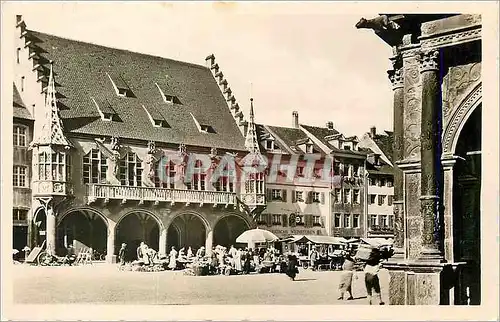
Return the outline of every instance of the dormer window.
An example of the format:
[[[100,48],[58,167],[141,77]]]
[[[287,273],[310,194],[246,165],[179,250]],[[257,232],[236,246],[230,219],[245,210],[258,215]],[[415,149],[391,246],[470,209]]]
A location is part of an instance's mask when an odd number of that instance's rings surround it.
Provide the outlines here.
[[[123,78],[122,77],[122,76],[117,74],[111,75],[108,72],[107,75],[109,78],[114,88],[117,95],[121,97],[134,97],[132,92],[130,88]]]
[[[142,105],[144,109],[147,114],[150,121],[154,127],[159,127],[168,128],[170,127],[164,116],[155,108],[152,106],[145,107],[147,106],[143,105]]]
[[[306,144],[306,153],[312,153],[314,152],[313,145],[311,144]]]
[[[16,59],[18,65],[20,62],[20,54],[21,48],[17,48],[16,55]]]
[[[181,104],[181,103],[177,95],[170,85],[169,86],[166,80],[164,81],[156,82],[155,84],[159,91],[162,97],[164,102],[170,104]]]
[[[101,100],[99,99],[91,98],[97,109],[100,116],[103,121],[114,121],[117,116],[117,114],[110,104],[106,99]]]
[[[204,133],[216,133],[213,127],[209,125],[200,123],[192,113],[190,113],[195,123],[197,128],[198,128],[199,132]]]
[[[266,140],[266,150],[274,150],[275,147],[274,142],[273,140]]]

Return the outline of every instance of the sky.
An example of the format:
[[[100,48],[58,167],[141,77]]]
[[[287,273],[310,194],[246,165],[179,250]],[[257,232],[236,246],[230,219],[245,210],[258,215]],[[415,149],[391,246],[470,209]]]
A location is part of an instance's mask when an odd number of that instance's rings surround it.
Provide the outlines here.
[[[347,135],[362,135],[375,125],[378,132],[392,129],[392,91],[386,72],[390,67],[391,48],[375,35],[372,30],[354,28],[361,17],[369,18],[377,16],[378,12],[346,12],[336,3],[221,3],[160,3],[156,2],[138,3],[130,2],[74,3],[42,3],[30,2],[21,4],[19,9],[29,29],[78,40],[204,65],[206,56],[213,53],[246,117],[248,117],[249,99],[253,95],[256,122],[280,126],[292,126],[292,111],[298,111],[300,123],[325,127],[326,121],[333,121],[335,128]]]

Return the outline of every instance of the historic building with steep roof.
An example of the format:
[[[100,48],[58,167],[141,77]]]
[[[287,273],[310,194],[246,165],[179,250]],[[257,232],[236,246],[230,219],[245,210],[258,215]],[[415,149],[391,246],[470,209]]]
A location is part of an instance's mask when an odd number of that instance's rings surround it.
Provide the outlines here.
[[[58,253],[71,243],[78,249],[91,249],[107,254],[107,261],[113,261],[120,244],[126,242],[132,258],[138,244],[143,241],[164,256],[171,246],[196,248],[204,246],[210,251],[215,244],[230,245],[242,231],[254,226],[253,216],[265,207],[264,181],[256,190],[256,176],[241,176],[245,173],[244,156],[259,154],[249,150],[245,144],[249,124],[243,121],[243,115],[212,55],[206,58],[208,67],[63,38],[29,30],[20,15],[17,21],[14,97],[15,144],[14,167],[15,200],[14,221],[22,221],[27,231],[27,244],[32,246],[44,243],[49,253]]]

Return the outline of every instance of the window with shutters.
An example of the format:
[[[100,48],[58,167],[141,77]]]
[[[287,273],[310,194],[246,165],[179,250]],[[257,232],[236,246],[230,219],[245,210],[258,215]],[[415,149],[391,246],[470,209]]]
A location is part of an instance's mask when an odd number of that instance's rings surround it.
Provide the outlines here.
[[[369,197],[370,201],[370,204],[375,204],[376,200],[376,195],[374,194],[369,195],[370,199]]]
[[[346,228],[350,228],[351,226],[351,215],[349,214],[344,214],[344,223],[343,227]]]
[[[317,215],[313,216],[313,226],[321,226],[321,216],[315,216]]]
[[[265,224],[266,222],[267,214],[262,214],[262,213],[258,215],[256,219],[258,225],[259,224]]]
[[[303,193],[304,195],[303,191],[296,191],[294,192],[295,194],[295,202],[304,202]]]
[[[119,173],[120,171],[120,179],[121,185],[126,186],[142,186],[142,160],[140,160],[136,154],[132,152],[128,152],[124,158],[120,162]]]
[[[160,170],[156,166],[155,173],[155,179],[154,177],[155,187],[173,189],[175,188],[175,180],[176,172],[175,163],[171,161],[166,161],[168,162],[162,162],[161,165],[164,169]]]
[[[27,137],[28,129],[26,126],[22,125],[14,125],[13,128],[13,145],[19,147],[27,147]]]
[[[320,193],[318,192],[312,192],[312,202],[317,203],[321,202],[320,197]]]
[[[355,228],[360,228],[360,214],[354,214],[353,216],[353,220],[352,227]]]
[[[21,166],[15,165],[13,168],[13,186],[16,187],[21,187],[25,188],[28,187],[27,182],[27,167],[25,166]]]
[[[386,186],[386,180],[384,179],[380,179],[380,186],[382,187]]]
[[[283,200],[283,194],[281,189],[272,189],[271,194],[272,201],[273,200]]]
[[[272,224],[275,225],[281,225],[281,215],[279,214],[273,214],[272,217]]]
[[[377,226],[377,215],[370,215],[370,227],[373,227]]]
[[[360,191],[358,189],[354,189],[353,192],[353,203],[356,204],[360,204]]]
[[[392,179],[388,179],[387,182],[387,187],[393,187],[393,180]]]
[[[388,197],[388,205],[391,206],[393,205],[393,197],[394,196],[390,195]]]
[[[370,184],[371,186],[375,186],[377,181],[375,178],[370,178]]]
[[[304,167],[302,166],[298,166],[297,168],[296,175],[298,176],[302,176],[300,177],[304,176]]]
[[[389,227],[388,226],[388,215],[380,215],[379,218],[379,226],[383,228]]]
[[[334,217],[334,227],[336,228],[340,228],[341,226],[341,214],[335,214]]]
[[[388,218],[388,227],[390,228],[394,228],[394,215],[389,215]]]
[[[378,195],[378,205],[384,205],[386,196],[384,195]]]
[[[341,189],[339,188],[335,188],[335,203],[341,203],[342,199],[341,198]]]
[[[351,195],[350,189],[344,189],[344,198],[343,203],[347,204],[351,203],[351,197],[350,193]]]

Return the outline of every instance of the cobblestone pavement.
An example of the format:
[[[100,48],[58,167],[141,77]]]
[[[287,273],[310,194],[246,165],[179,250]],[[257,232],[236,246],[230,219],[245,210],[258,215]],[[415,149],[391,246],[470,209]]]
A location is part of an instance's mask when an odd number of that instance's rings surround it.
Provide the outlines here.
[[[67,303],[130,304],[199,305],[203,304],[216,305],[226,304],[239,305],[248,304],[301,305],[368,304],[364,287],[364,277],[362,272],[355,273],[359,278],[353,280],[354,296],[356,300],[350,301],[337,300],[338,294],[337,290],[341,272],[331,271],[314,272],[309,270],[301,270],[296,281],[290,281],[285,274],[258,274],[231,276],[207,276],[199,277],[183,275],[182,271],[149,272],[131,272],[119,271],[116,265],[96,264],[92,266],[66,267],[43,267],[16,265],[13,275],[14,301],[19,304],[63,304]],[[380,275],[383,298],[387,303],[387,272],[382,270]]]

